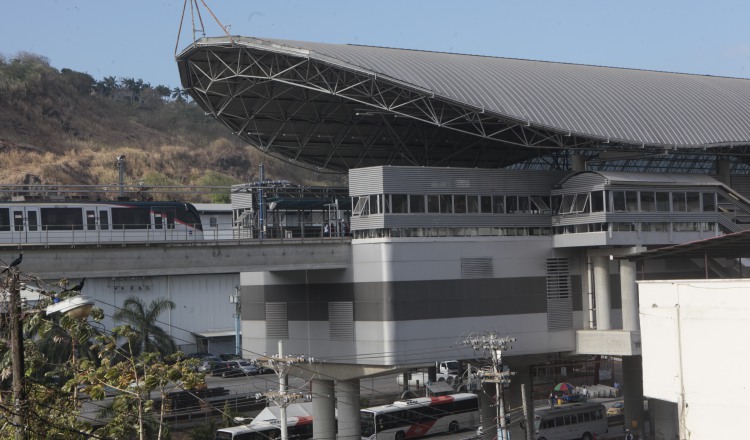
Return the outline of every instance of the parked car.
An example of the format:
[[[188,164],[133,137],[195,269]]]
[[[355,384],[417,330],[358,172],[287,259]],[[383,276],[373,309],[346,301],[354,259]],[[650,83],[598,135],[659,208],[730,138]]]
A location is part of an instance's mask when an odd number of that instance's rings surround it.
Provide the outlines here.
[[[616,402],[608,408],[606,413],[608,417],[609,416],[622,415],[624,412],[624,403],[620,401],[619,401],[617,402]]]
[[[233,353],[223,353],[218,355],[218,358],[223,361],[236,360],[240,360],[241,358],[237,355]]]
[[[197,370],[199,372],[208,372],[213,370],[214,364],[222,361],[218,357],[212,356],[208,356],[210,357],[205,357],[201,359],[198,365]]]
[[[258,374],[268,374],[276,372],[271,368],[257,361],[254,361],[254,364],[258,370]]]
[[[214,364],[210,374],[214,376],[228,377],[245,375],[246,376],[258,374],[258,368],[249,361],[245,360],[231,360],[227,361],[219,361]]]

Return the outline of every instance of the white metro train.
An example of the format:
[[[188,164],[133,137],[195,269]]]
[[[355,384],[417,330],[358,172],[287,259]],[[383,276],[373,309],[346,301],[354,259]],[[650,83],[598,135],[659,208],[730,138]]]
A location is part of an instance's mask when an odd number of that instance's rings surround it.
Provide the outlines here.
[[[23,244],[65,244],[145,242],[196,241],[203,240],[203,230],[199,214],[192,204],[180,202],[0,202],[0,244],[16,243]]]

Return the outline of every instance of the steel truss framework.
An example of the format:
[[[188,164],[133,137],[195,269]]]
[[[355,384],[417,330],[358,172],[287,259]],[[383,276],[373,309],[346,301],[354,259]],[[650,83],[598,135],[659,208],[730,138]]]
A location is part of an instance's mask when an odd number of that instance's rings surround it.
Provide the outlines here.
[[[177,56],[184,86],[201,107],[228,127],[235,135],[268,154],[320,171],[345,172],[349,169],[377,165],[496,168],[509,166],[530,168],[569,169],[571,154],[581,154],[588,159],[595,159],[601,151],[631,151],[640,155],[617,163],[629,170],[652,166],[669,167],[664,161],[669,152],[664,147],[616,143],[602,138],[589,138],[557,131],[553,128],[532,125],[436,96],[415,86],[336,64],[335,60],[323,61],[307,57],[303,51],[275,50],[252,44],[201,44],[199,40]],[[705,172],[705,162],[722,155],[734,156],[736,163],[745,164],[748,146],[712,148],[708,151],[674,150],[670,152],[694,158],[680,161],[680,172]],[[611,162],[608,169],[616,168],[618,164]]]

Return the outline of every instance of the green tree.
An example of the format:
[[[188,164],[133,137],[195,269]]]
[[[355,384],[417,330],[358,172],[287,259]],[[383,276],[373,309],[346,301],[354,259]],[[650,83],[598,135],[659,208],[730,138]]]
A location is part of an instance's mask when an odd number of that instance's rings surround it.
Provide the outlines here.
[[[198,186],[211,187],[211,203],[230,203],[230,186],[241,182],[239,180],[225,174],[213,171],[209,171],[198,181]]]
[[[123,306],[113,316],[116,321],[125,322],[131,326],[134,331],[128,332],[127,343],[135,357],[143,353],[158,353],[164,357],[177,351],[176,345],[172,337],[158,325],[158,318],[161,313],[175,308],[175,303],[171,300],[164,298],[155,299],[148,306],[139,297],[131,296],[124,301]]]
[[[175,390],[191,390],[201,386],[205,386],[204,375],[195,371],[197,360],[183,360],[183,353],[177,352],[165,357],[156,352],[136,353],[137,346],[130,343],[138,339],[138,331],[129,325],[122,325],[113,329],[111,335],[102,335],[98,337],[95,349],[102,353],[104,358],[99,366],[88,360],[83,361],[81,371],[74,382],[85,384],[84,389],[94,400],[105,399],[105,389],[114,390],[117,394],[113,397],[111,406],[104,414],[105,425],[97,430],[97,435],[106,438],[128,438],[135,433],[139,439],[169,439],[169,429],[163,418],[169,411],[169,392]],[[158,392],[159,406],[152,397],[152,392]],[[126,340],[124,344],[118,345],[119,340]],[[116,362],[112,359],[122,359]]]

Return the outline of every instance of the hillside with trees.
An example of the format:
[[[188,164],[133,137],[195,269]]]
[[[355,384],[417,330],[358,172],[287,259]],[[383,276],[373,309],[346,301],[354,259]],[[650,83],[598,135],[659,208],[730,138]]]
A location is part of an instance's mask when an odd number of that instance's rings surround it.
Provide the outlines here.
[[[170,186],[226,187],[232,184],[258,181],[259,164],[264,163],[265,179],[284,180],[307,186],[345,185],[345,176],[315,173],[268,156],[232,136],[225,127],[202,111],[182,89],[145,83],[140,79],[109,76],[98,80],[85,73],[51,67],[47,58],[29,53],[19,53],[12,57],[0,56],[0,185],[36,184],[41,185],[116,185],[119,180],[116,156],[126,155],[125,184],[148,188]],[[220,201],[217,197],[196,191],[192,197],[181,197],[194,202]]]

